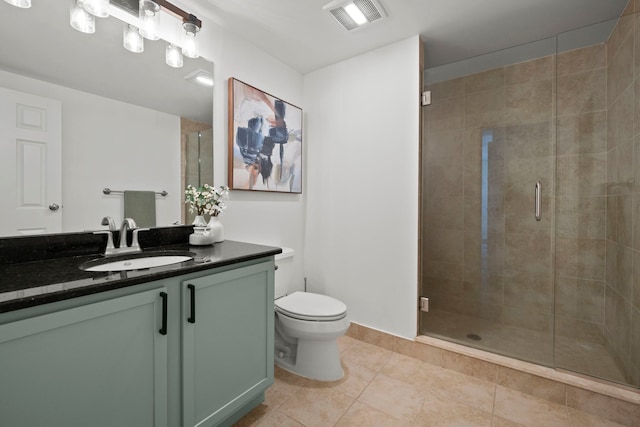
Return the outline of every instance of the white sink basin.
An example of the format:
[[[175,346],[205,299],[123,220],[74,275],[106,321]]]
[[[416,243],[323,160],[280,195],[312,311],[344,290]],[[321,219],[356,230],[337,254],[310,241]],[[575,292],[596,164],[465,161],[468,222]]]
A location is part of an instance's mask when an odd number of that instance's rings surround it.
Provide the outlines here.
[[[193,256],[188,255],[166,254],[153,254],[155,255],[124,257],[118,257],[109,262],[108,257],[97,262],[89,262],[80,267],[82,270],[92,272],[108,272],[127,271],[160,267],[192,260]]]

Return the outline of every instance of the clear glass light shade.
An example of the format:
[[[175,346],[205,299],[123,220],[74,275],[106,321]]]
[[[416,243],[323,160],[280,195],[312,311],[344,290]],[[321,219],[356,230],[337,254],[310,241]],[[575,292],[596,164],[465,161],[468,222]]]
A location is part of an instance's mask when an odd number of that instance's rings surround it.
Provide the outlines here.
[[[170,66],[175,68],[179,68],[183,66],[183,56],[181,51],[178,46],[172,44],[168,44],[166,50],[166,63]]]
[[[31,6],[31,0],[5,0],[7,3],[17,7],[24,8],[30,8]]]
[[[185,32],[183,33],[182,42],[182,54],[190,58],[199,58],[199,51],[198,40],[196,35],[199,29],[195,24],[188,22],[183,24]]]
[[[82,2],[77,0],[72,6],[70,10],[70,23],[71,27],[81,32],[90,34],[95,32],[95,17],[86,11],[83,7]]]
[[[141,36],[137,27],[133,25],[129,24],[125,24],[123,34],[123,44],[124,48],[131,52],[136,53],[140,53],[144,51],[144,38]]]
[[[83,6],[86,11],[96,17],[105,18],[109,16],[110,14],[109,10],[110,0],[83,0]]]
[[[159,40],[160,6],[152,0],[139,0],[139,14],[140,24],[139,33],[145,38],[149,40]]]

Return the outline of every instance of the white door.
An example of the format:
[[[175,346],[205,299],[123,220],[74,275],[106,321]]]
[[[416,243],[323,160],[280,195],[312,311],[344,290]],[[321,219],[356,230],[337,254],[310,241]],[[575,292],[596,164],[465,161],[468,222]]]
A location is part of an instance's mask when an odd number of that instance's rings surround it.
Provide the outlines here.
[[[0,87],[0,236],[52,233],[62,232],[61,150],[62,124],[60,101],[45,98]]]

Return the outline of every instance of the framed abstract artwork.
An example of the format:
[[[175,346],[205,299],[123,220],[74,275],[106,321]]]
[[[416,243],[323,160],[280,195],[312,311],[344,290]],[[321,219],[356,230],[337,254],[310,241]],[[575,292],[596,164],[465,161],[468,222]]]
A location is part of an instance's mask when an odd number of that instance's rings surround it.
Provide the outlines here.
[[[302,193],[302,109],[236,79],[229,78],[229,146],[228,181],[230,189],[241,190],[292,193]]]

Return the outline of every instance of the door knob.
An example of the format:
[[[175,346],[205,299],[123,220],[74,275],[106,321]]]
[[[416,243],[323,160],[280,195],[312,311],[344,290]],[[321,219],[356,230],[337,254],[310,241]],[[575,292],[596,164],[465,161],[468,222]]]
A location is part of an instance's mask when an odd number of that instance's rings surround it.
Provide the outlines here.
[[[49,209],[52,211],[56,211],[59,210],[60,206],[58,204],[54,203],[53,203],[49,205]]]

